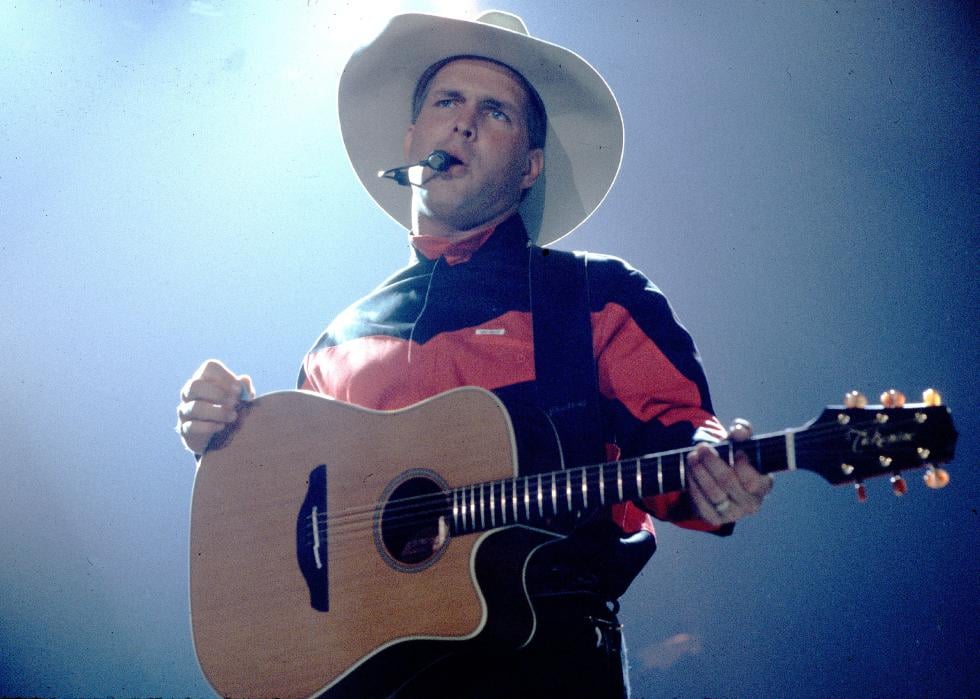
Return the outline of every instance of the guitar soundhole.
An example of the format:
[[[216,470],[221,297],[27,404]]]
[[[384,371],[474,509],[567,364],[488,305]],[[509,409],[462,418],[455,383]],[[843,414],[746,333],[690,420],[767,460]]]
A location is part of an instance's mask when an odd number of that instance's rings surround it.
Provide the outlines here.
[[[433,474],[412,476],[395,483],[386,498],[380,516],[380,524],[376,531],[379,535],[381,547],[391,563],[402,569],[413,570],[425,567],[437,558],[448,542],[446,516],[449,510],[449,501],[443,484],[435,482]]]

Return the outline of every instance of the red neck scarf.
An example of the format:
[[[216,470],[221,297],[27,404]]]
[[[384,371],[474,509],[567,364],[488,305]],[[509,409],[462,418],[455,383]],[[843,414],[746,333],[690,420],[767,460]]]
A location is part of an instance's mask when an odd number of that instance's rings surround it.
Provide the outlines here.
[[[423,256],[430,260],[434,260],[441,256],[445,258],[449,266],[468,261],[475,251],[479,249],[494,232],[495,226],[470,235],[458,241],[453,241],[439,236],[425,235],[410,235],[410,242]]]

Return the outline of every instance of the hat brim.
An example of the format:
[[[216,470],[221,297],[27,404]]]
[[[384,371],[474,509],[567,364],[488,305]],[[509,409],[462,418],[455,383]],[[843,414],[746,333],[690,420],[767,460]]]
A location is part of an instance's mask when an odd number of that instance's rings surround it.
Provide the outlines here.
[[[339,82],[338,107],[341,131],[349,159],[361,183],[382,209],[405,228],[411,228],[411,194],[408,188],[378,177],[378,172],[401,162],[404,133],[410,122],[412,97],[417,80],[431,64],[454,55],[484,56],[506,64],[524,76],[538,92],[546,108],[548,119],[544,172],[521,204],[520,211],[532,240],[543,246],[555,242],[581,225],[602,202],[616,178],[623,155],[623,119],[614,95],[600,74],[576,53],[522,33],[488,24],[423,14],[396,15],[375,39],[352,55]]]

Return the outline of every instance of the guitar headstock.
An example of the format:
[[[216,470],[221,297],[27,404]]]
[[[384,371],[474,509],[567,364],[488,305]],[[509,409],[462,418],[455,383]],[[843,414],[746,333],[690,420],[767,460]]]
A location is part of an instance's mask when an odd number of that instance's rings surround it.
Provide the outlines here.
[[[817,472],[832,484],[856,483],[859,499],[864,499],[863,480],[880,476],[891,476],[894,493],[904,494],[906,486],[900,474],[908,469],[927,468],[924,480],[932,488],[941,488],[950,480],[947,473],[935,465],[952,460],[957,436],[949,410],[942,404],[938,393],[930,389],[924,392],[922,403],[907,403],[900,392],[892,390],[882,394],[880,405],[869,405],[862,394],[852,392],[846,395],[844,405],[827,407],[819,417],[807,426],[804,433],[796,437],[797,460],[799,467]]]

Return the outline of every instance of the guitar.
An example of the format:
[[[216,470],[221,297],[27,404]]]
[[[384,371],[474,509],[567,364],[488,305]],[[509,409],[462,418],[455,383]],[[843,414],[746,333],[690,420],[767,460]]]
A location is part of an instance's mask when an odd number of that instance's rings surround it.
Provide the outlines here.
[[[416,671],[466,642],[525,644],[534,633],[534,612],[524,588],[523,566],[539,547],[559,537],[542,526],[548,519],[685,488],[685,448],[622,461],[518,477],[515,443],[507,411],[493,393],[464,386],[395,412],[371,411],[298,390],[266,394],[245,405],[238,423],[216,437],[202,459],[194,482],[190,536],[190,601],[195,651],[207,679],[222,696],[337,697],[385,696]],[[932,464],[951,460],[957,435],[947,407],[925,403],[902,405],[896,398],[885,406],[831,406],[806,426],[761,436],[737,444],[763,473],[807,468],[834,484],[855,483],[877,476],[890,475],[898,493],[901,471],[925,466],[927,482],[949,478]],[[409,544],[420,539],[438,543],[420,549]],[[732,447],[723,442],[716,449],[727,459]],[[419,436],[448,436],[429,444]]]

